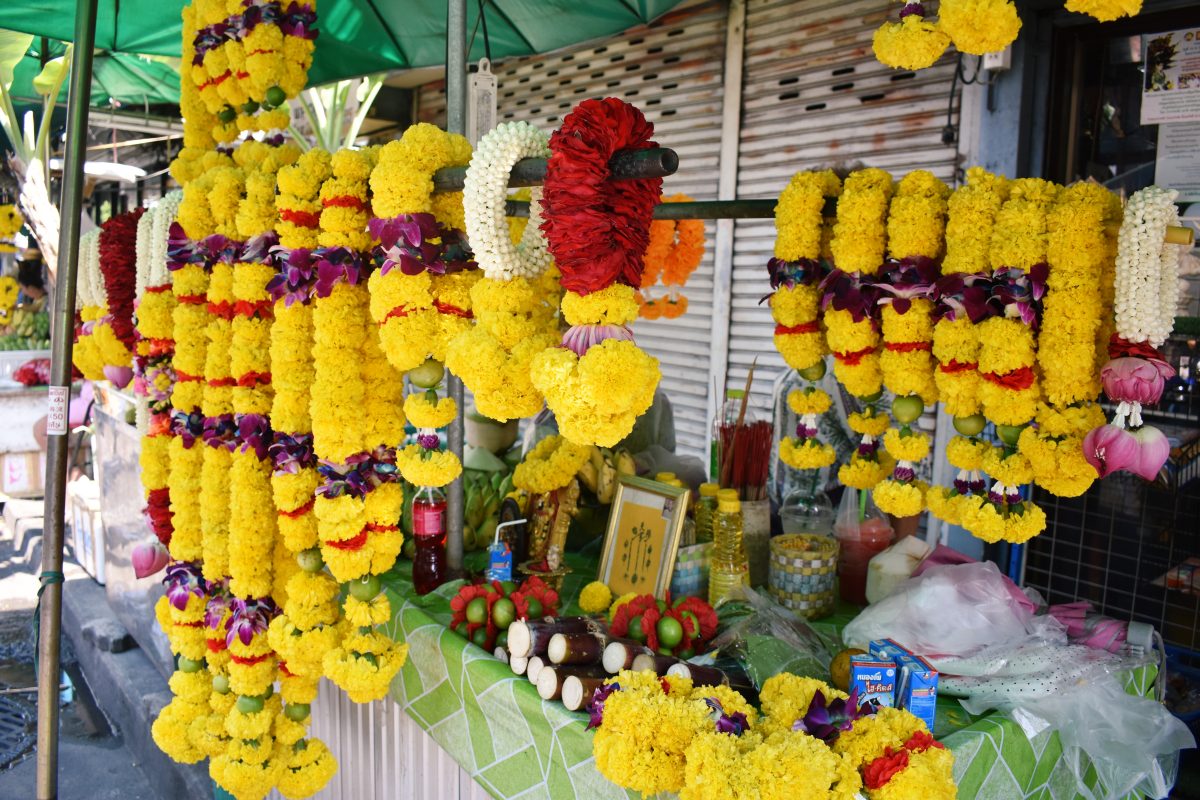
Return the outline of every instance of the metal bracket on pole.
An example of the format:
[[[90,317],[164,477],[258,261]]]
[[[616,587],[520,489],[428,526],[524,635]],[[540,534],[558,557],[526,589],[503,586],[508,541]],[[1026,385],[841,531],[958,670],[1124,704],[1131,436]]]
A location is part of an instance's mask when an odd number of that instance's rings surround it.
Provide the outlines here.
[[[67,461],[68,408],[71,382],[75,297],[81,218],[84,166],[86,152],[97,0],[77,0],[67,115],[67,130],[60,211],[59,268],[51,336],[52,346],[50,391],[51,405],[47,418],[48,450],[41,577],[43,583],[39,602],[38,679],[37,800],[57,799],[60,647],[63,555]]]

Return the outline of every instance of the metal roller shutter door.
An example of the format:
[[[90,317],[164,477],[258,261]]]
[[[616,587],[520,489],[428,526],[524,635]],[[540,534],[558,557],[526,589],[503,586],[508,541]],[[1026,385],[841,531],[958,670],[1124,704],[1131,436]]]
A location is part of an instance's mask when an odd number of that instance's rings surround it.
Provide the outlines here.
[[[657,140],[680,153],[680,171],[664,181],[664,194],[686,193],[700,200],[716,199],[726,15],[725,3],[707,2],[669,13],[648,26],[640,26],[611,39],[543,55],[505,61],[493,67],[498,76],[499,120],[525,120],[548,130],[557,128],[565,114],[582,99],[615,95],[640,108],[654,124]],[[707,225],[708,248],[703,262],[686,285],[689,312],[676,320],[658,321],[639,320],[634,327],[639,345],[658,358],[674,409],[679,452],[703,456],[708,438],[707,403],[711,349],[710,336],[712,312],[714,223]],[[445,100],[444,83],[424,85],[419,94],[417,119],[444,125]]]
[[[787,2],[780,0],[747,0],[743,111],[739,144],[737,195],[743,198],[776,197],[796,171],[858,161],[867,166],[885,168],[897,176],[921,167],[952,184],[957,157],[956,148],[941,143],[954,65],[952,55],[920,73],[894,71],[876,62],[870,46],[874,31],[897,7],[887,0],[852,0],[848,2]],[[772,344],[773,324],[768,307],[759,300],[770,291],[765,266],[772,253],[775,226],[771,220],[739,220],[735,227],[727,387],[743,387],[750,364],[758,357],[753,396],[757,407],[769,410],[772,381],[786,366]]]

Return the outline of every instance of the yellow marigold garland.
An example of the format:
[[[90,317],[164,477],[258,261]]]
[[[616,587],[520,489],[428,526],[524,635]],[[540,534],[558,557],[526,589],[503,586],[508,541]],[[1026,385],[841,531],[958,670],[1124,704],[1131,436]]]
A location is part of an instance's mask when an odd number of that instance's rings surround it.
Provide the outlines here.
[[[565,487],[590,457],[592,447],[576,444],[560,435],[553,435],[545,438],[526,454],[514,471],[513,484],[518,488],[532,494],[545,494]]]
[[[959,51],[974,55],[982,55],[1003,50],[1015,40],[1021,27],[1021,23],[1015,4],[1010,0],[943,0],[938,9],[939,27],[951,40]]]
[[[885,22],[874,34],[872,43],[873,51],[878,61],[887,66],[898,69],[917,70],[929,67],[938,61],[950,43],[950,37],[935,24],[925,19],[921,13],[908,13],[902,12],[900,22]]]

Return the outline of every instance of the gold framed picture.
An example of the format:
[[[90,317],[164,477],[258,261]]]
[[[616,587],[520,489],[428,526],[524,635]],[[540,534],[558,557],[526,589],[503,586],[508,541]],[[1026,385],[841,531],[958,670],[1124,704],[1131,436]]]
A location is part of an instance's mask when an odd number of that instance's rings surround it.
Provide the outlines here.
[[[598,579],[607,585],[616,597],[631,591],[663,598],[669,588],[688,506],[689,490],[634,476],[622,475],[612,505],[600,565]]]

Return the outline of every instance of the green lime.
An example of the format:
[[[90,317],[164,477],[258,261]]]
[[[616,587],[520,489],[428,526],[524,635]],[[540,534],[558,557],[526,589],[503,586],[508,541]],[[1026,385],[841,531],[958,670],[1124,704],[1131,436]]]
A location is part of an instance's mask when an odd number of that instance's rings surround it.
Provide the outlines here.
[[[229,677],[223,674],[216,674],[212,680],[212,686],[214,691],[220,694],[225,694],[229,692],[230,688]]]
[[[799,375],[806,380],[811,381],[817,381],[824,377],[826,373],[826,366],[823,359],[808,367],[798,371]]]
[[[471,637],[471,641],[478,647],[486,649],[487,647],[488,632],[486,626],[481,626],[475,630]]]
[[[304,572],[312,574],[320,572],[324,567],[324,563],[319,548],[314,547],[302,551],[296,555],[297,563]]]
[[[537,619],[542,617],[543,613],[543,606],[540,600],[534,597],[530,597],[528,600],[528,617],[531,619]]]
[[[668,648],[672,649],[679,645],[683,638],[683,628],[679,621],[672,617],[663,617],[658,622],[656,627],[659,640],[662,645]]]
[[[986,424],[986,420],[984,416],[980,414],[957,417],[953,417],[953,426],[958,433],[964,436],[976,436],[982,432]]]
[[[248,114],[253,114],[259,110],[259,104],[254,101],[248,101],[242,105],[242,111]]]
[[[310,712],[310,708],[309,704],[296,703],[298,704],[287,704],[284,709],[284,713],[287,718],[295,722],[301,722],[309,716]]]
[[[181,655],[178,662],[178,670],[185,673],[193,673],[197,672],[205,667],[205,662],[202,660],[193,660]]]
[[[910,395],[895,398],[892,403],[892,413],[897,422],[906,425],[918,420],[924,411],[924,402],[917,396]]]
[[[277,107],[283,104],[287,99],[286,94],[283,89],[278,86],[272,86],[265,92],[265,99],[268,104],[273,107]]]
[[[638,642],[644,642],[647,637],[642,627],[642,616],[638,615],[631,618],[629,623],[628,636]]]
[[[503,595],[507,597],[518,588],[517,584],[513,581],[509,580],[505,580],[500,582]]]
[[[262,711],[264,707],[264,701],[259,697],[242,695],[236,700],[236,706],[239,711],[244,714],[252,714]]]
[[[868,395],[860,396],[859,400],[866,404],[871,405],[878,403],[881,398],[882,400],[882,391],[880,390]]]
[[[443,378],[445,370],[443,364],[431,358],[426,360],[423,364],[407,372],[406,375],[415,386],[426,389],[433,388],[439,385]]]
[[[359,579],[355,580],[349,582],[349,592],[352,597],[362,602],[368,602],[377,596],[380,592],[382,587],[380,579],[376,575],[368,574]]]
[[[698,635],[700,629],[698,617],[691,610],[685,610],[680,613],[681,622],[685,623],[686,629],[693,637]]]
[[[488,612],[487,600],[482,597],[477,597],[468,602],[466,609],[466,620],[472,624],[482,624],[487,620]]]
[[[219,121],[225,124],[233,123],[237,119],[237,114],[236,110],[229,106],[227,106],[220,110],[217,115]]]
[[[996,425],[996,431],[997,435],[1004,444],[1010,447],[1016,447],[1021,433],[1025,426]]]
[[[500,647],[506,647],[508,639],[508,630],[501,630],[497,636],[496,645]]]
[[[516,609],[515,605],[512,600],[506,597],[503,597],[496,600],[492,607],[492,619],[496,627],[502,630],[507,629],[515,619]]]

